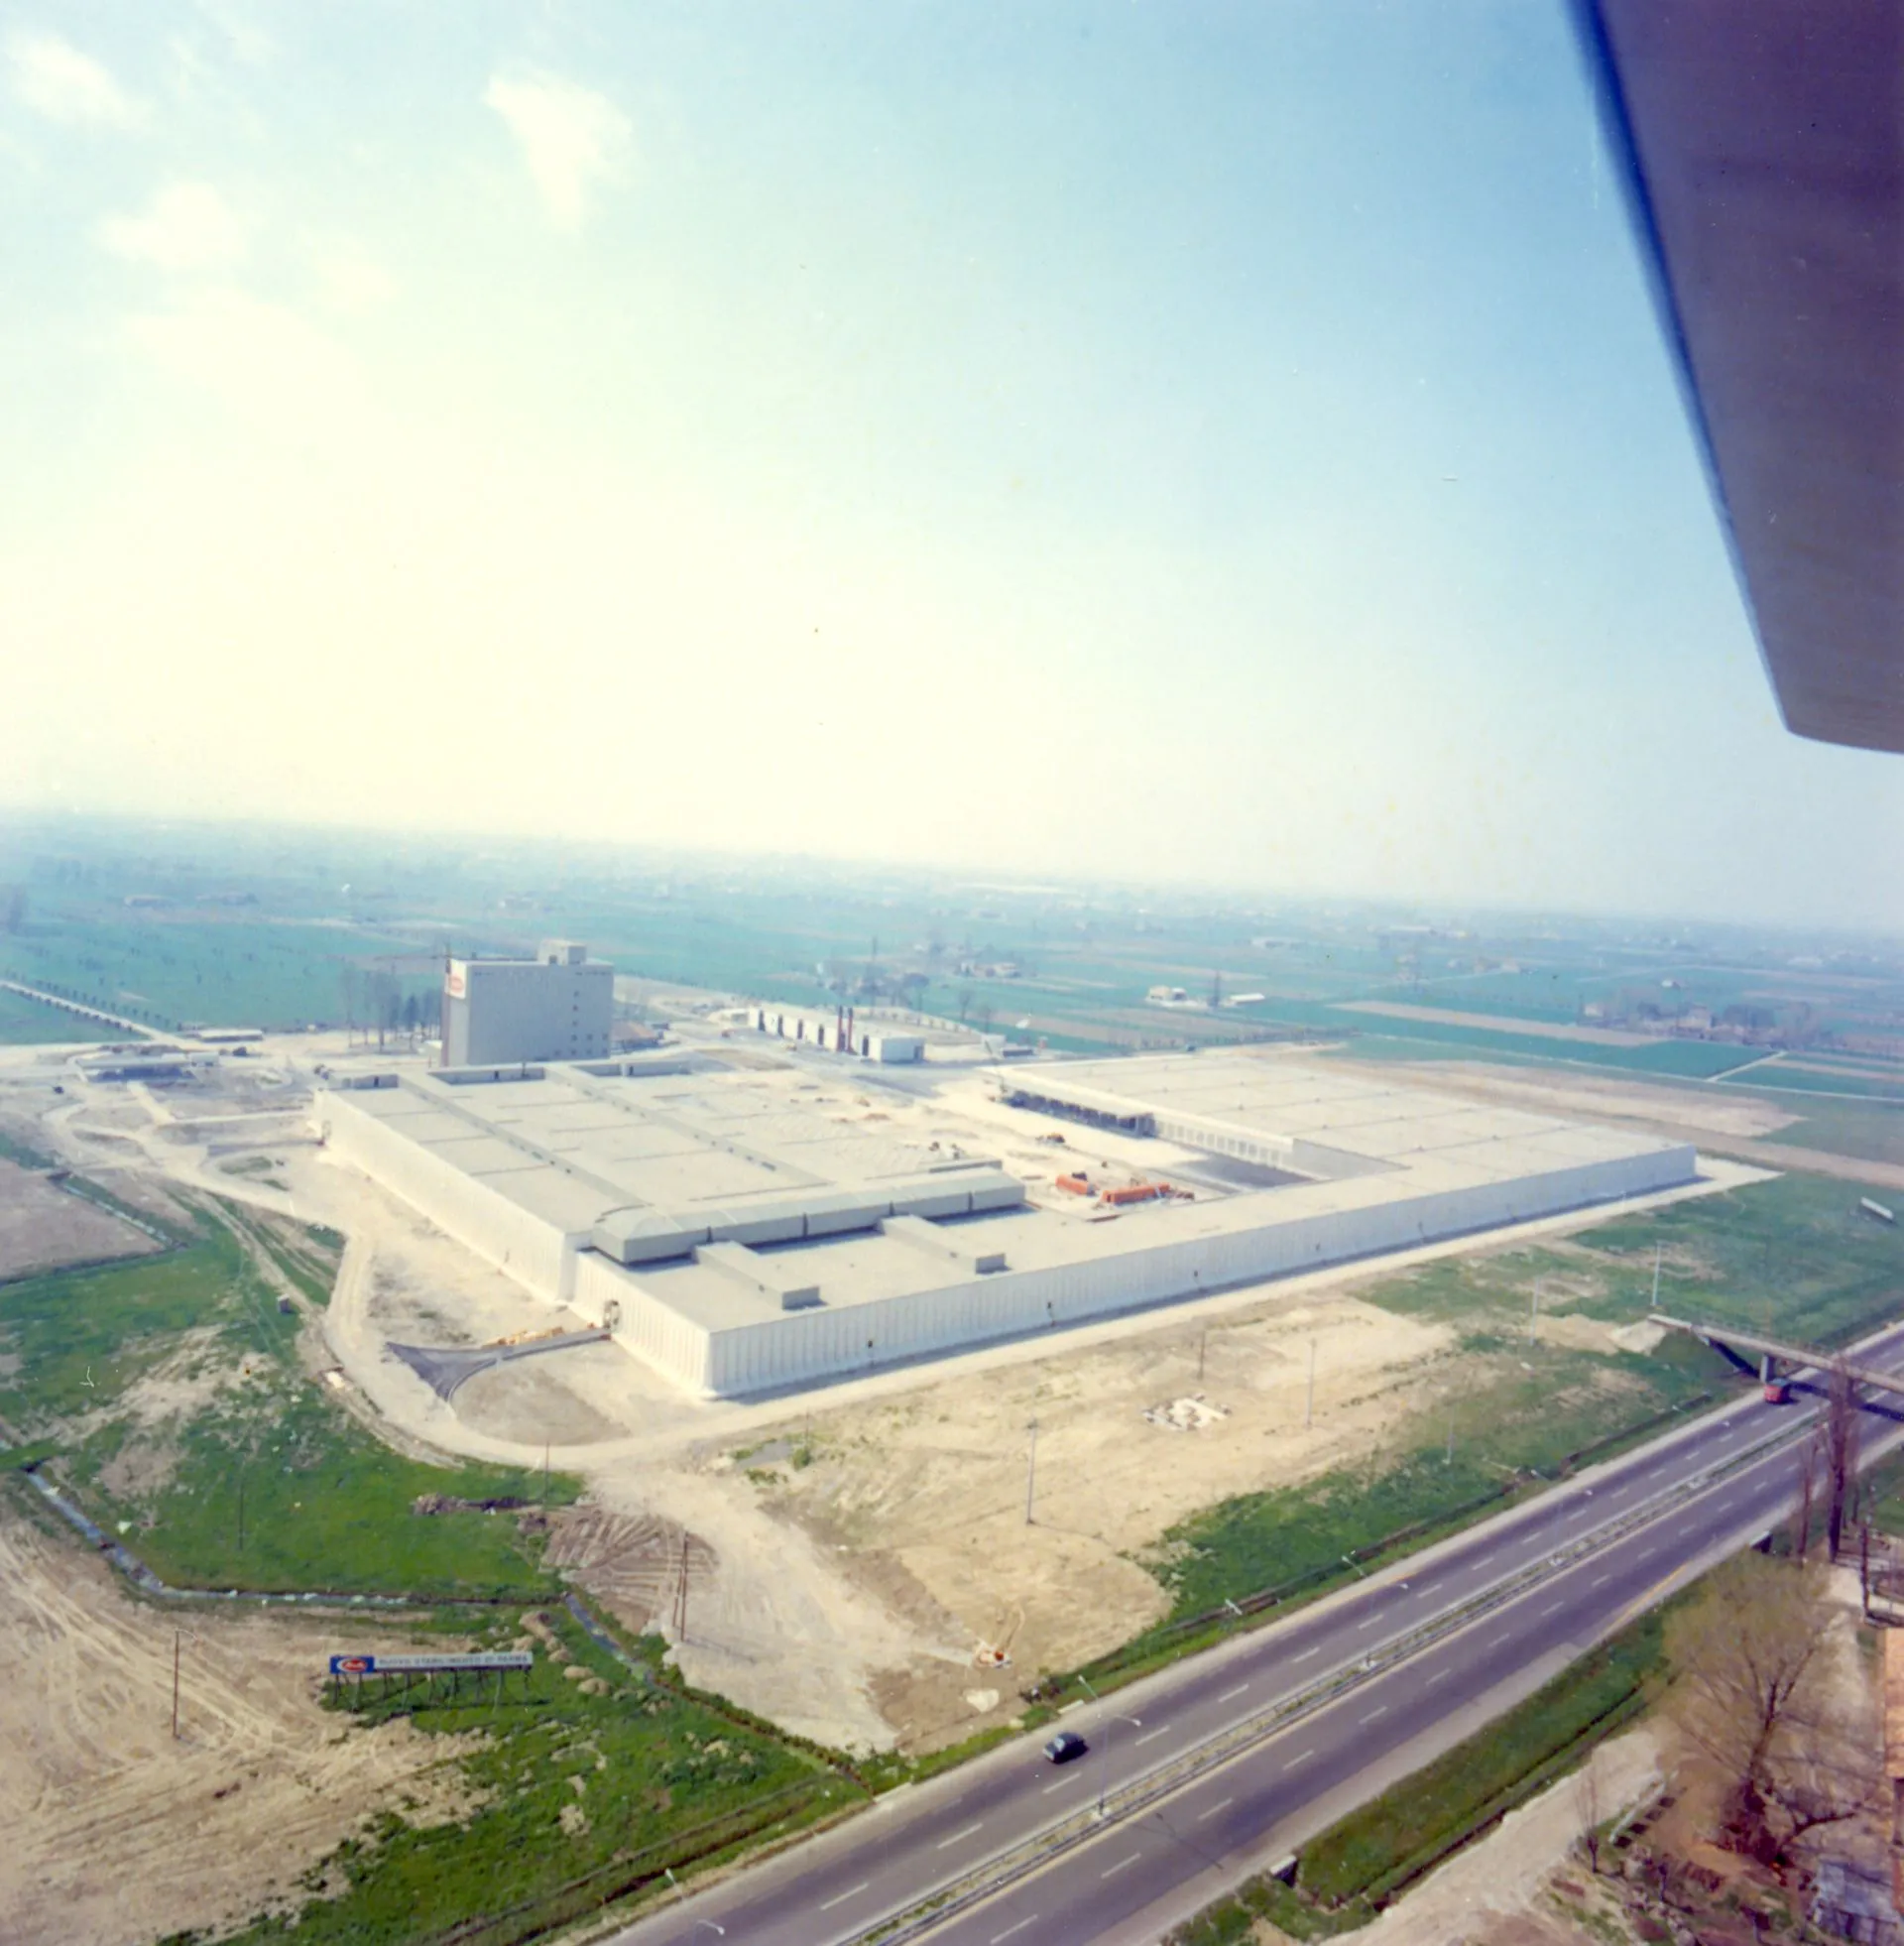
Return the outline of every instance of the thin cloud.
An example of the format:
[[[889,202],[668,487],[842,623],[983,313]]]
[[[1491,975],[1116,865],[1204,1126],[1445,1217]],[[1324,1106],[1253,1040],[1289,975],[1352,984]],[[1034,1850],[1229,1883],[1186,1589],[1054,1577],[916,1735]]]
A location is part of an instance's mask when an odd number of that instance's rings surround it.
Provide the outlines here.
[[[22,103],[48,119],[67,124],[130,128],[144,120],[144,110],[103,65],[55,34],[21,31],[9,37],[5,51],[10,90]]]
[[[582,228],[592,188],[623,174],[631,147],[632,126],[611,100],[595,91],[551,75],[492,76],[482,99],[504,119],[521,149],[526,166],[556,227],[572,235]]]
[[[204,268],[231,263],[244,253],[245,225],[219,192],[208,183],[175,182],[160,188],[144,215],[111,217],[99,224],[100,242],[118,256],[176,271]]]
[[[331,240],[314,246],[311,253],[319,297],[327,308],[350,315],[371,312],[389,302],[396,290],[395,282],[386,269],[352,240]]]
[[[172,378],[213,394],[235,416],[268,435],[303,441],[348,438],[359,416],[362,390],[354,362],[333,339],[293,310],[230,288],[198,291],[169,307],[128,318],[125,328],[129,343],[145,359]]]

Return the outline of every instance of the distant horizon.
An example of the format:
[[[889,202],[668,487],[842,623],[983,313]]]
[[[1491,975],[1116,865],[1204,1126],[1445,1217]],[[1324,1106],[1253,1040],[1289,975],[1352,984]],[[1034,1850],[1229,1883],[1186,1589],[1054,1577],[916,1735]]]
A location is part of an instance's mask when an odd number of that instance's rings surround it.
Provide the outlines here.
[[[1844,923],[1809,923],[1748,914],[1509,904],[1479,897],[1425,900],[1352,891],[1203,881],[1015,875],[990,866],[842,854],[754,852],[574,835],[189,816],[147,817],[132,813],[0,803],[0,888],[6,887],[5,846],[10,833],[63,824],[128,848],[143,832],[194,834],[254,843],[289,842],[435,847],[481,858],[490,850],[570,851],[607,866],[619,862],[652,871],[684,870],[711,877],[733,870],[795,878],[803,872],[839,878],[871,891],[871,881],[890,879],[924,895],[953,893],[1130,904],[1149,897],[1187,906],[1204,899],[1241,912],[1272,918],[1278,906],[1303,912],[1333,909],[1437,922],[1512,920],[1527,925],[1573,920],[1600,927],[1670,928],[1688,926],[1786,936],[1795,941],[1861,941],[1904,948],[1904,932]],[[207,862],[179,859],[175,865],[215,876],[222,867]]]

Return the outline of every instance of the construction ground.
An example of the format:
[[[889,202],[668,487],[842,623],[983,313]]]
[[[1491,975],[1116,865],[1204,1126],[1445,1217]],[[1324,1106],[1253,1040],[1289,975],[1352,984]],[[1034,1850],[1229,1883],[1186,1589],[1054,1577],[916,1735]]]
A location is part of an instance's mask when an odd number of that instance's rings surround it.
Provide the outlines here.
[[[965,1355],[766,1403],[692,1401],[605,1342],[496,1365],[443,1399],[388,1350],[391,1342],[477,1346],[550,1328],[551,1312],[308,1138],[308,1064],[349,1056],[300,1036],[266,1046],[187,1090],[78,1082],[57,1047],[0,1050],[0,1131],[108,1188],[128,1209],[162,1208],[168,1181],[342,1232],[349,1242],[309,1357],[335,1399],[404,1450],[563,1469],[585,1480],[584,1504],[558,1517],[549,1556],[633,1626],[666,1635],[687,1677],[807,1736],[844,1748],[929,1748],[1012,1715],[1022,1683],[1107,1650],[1163,1615],[1168,1597],[1138,1560],[1176,1522],[1218,1501],[1360,1460],[1485,1372],[1449,1327],[1368,1304],[1357,1289],[1406,1264],[1563,1235],[1606,1214],[1593,1211]],[[126,1598],[105,1565],[0,1509],[0,1802],[18,1839],[0,1870],[0,1900],[21,1939],[70,1937],[79,1911],[88,1937],[141,1939],[127,1901],[176,1883],[195,1924],[250,1910],[380,1805],[416,1804],[408,1817],[454,1813],[432,1781],[455,1753],[393,1728],[344,1735],[318,1708],[310,1673],[332,1641],[320,1624],[272,1616],[196,1618],[181,1659],[181,1737],[169,1735],[174,1616]],[[0,1275],[150,1248],[150,1239],[35,1174],[0,1162]],[[845,1082],[829,1089],[840,1117],[934,1125],[932,1103]],[[1061,1159],[1025,1145],[1012,1165],[1129,1164],[1116,1140],[1077,1135]],[[1635,1085],[1620,1106],[1640,1126],[1685,1127],[1685,1091],[1660,1104]],[[1545,1329],[1611,1350],[1610,1326],[1561,1312]],[[1691,1196],[1757,1178],[1754,1168],[1710,1160]],[[1533,1101],[1540,1085],[1517,1070],[1500,1084]],[[1558,1087],[1549,1107],[1579,1112]]]
[[[60,1946],[80,1938],[100,1946],[144,1946],[160,1913],[206,1928],[240,1922],[291,1891],[296,1878],[358,1829],[367,1810],[386,1805],[422,1824],[463,1810],[459,1739],[415,1735],[404,1720],[362,1730],[321,1709],[317,1678],[335,1629],[305,1618],[210,1613],[179,1620],[134,1600],[104,1562],[0,1505],[0,1814],[10,1839],[0,1856],[0,1908],[13,1946]],[[366,1645],[400,1648],[402,1638],[371,1631]],[[173,1735],[174,1651],[178,1652],[178,1733]]]

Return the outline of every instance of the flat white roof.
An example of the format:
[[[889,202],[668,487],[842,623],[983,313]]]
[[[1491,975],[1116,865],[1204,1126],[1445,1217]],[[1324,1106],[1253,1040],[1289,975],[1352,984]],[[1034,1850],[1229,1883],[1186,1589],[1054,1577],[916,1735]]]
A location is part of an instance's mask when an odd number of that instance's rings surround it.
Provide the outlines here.
[[[1691,1176],[1691,1151],[1635,1131],[1591,1127],[1397,1085],[1344,1064],[1305,1063],[1280,1054],[1221,1053],[1047,1063],[993,1069],[998,1088],[1115,1115],[1155,1115],[1169,1124],[1154,1173],[1169,1176],[1172,1156],[1231,1135],[1309,1144],[1354,1165],[1320,1177],[1229,1193],[1216,1184],[1191,1198],[1126,1206],[1020,1207],[937,1224],[947,1254],[872,1230],[754,1246],[777,1277],[815,1285],[829,1310],[970,1282],[957,1253],[1003,1254],[1008,1273],[1099,1264],[1157,1245],[1213,1239],[1628,1158],[1682,1156],[1682,1171],[1658,1170],[1661,1181]],[[830,1192],[926,1175],[976,1161],[944,1134],[952,1109],[934,1097],[925,1122],[856,1080],[818,1088],[798,1070],[732,1069],[606,1076],[551,1062],[536,1078],[453,1087],[419,1074],[347,1095],[354,1108],[581,1242],[610,1212],[649,1209],[686,1225],[762,1199],[819,1206]],[[694,1323],[715,1331],[786,1316],[772,1292],[731,1274],[715,1262],[602,1263]],[[1064,1121],[1023,1110],[1025,1134],[1063,1129]],[[972,1122],[959,1135],[983,1146],[987,1135]],[[1126,1139],[1121,1155],[1148,1147]]]
[[[1346,1064],[1306,1063],[1278,1053],[1211,1052],[1073,1062],[1043,1062],[990,1070],[1004,1093],[1024,1092],[1108,1115],[1151,1115],[1217,1136],[1232,1134],[1271,1143],[1304,1142],[1411,1172],[1436,1159],[1474,1172],[1474,1179],[1505,1179],[1567,1164],[1649,1154],[1669,1145],[1643,1132],[1585,1126],[1525,1111],[1484,1105],[1383,1079]]]

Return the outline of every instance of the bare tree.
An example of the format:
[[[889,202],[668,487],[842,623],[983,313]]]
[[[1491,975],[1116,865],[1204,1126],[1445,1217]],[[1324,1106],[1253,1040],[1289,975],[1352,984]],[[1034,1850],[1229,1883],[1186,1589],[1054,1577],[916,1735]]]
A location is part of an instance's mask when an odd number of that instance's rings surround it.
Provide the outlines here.
[[[1835,1708],[1829,1673],[1829,1639],[1834,1623],[1823,1569],[1747,1552],[1715,1571],[1698,1598],[1668,1618],[1665,1646],[1676,1680],[1665,1709],[1689,1746],[1715,1763],[1725,1779],[1719,1839],[1727,1848],[1768,1865],[1780,1860],[1799,1838],[1821,1825],[1851,1817],[1871,1801],[1876,1777],[1862,1739]]]
[[[1594,1754],[1588,1760],[1576,1776],[1574,1787],[1574,1805],[1581,1824],[1581,1843],[1593,1874],[1599,1876],[1604,1816],[1599,1769]]]

